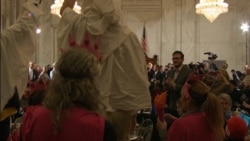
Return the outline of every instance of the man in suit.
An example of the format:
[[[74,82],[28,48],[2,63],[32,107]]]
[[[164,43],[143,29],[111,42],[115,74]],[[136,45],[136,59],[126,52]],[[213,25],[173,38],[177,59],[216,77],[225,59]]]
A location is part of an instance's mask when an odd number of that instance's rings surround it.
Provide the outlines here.
[[[166,85],[168,96],[167,101],[168,107],[167,112],[175,116],[179,116],[178,115],[176,104],[176,101],[181,97],[181,93],[180,93],[183,86],[188,77],[191,72],[191,69],[189,69],[188,65],[184,65],[183,63],[184,59],[184,54],[180,51],[174,51],[172,55],[172,58],[173,64],[175,68],[172,70],[170,70],[167,72]]]
[[[32,81],[37,81],[39,75],[38,72],[34,67],[34,63],[33,62],[29,62],[29,80]]]
[[[241,73],[240,71],[235,71],[233,68],[231,71],[233,80],[236,82],[236,86],[240,86],[239,85],[241,81],[241,79],[240,79],[242,74]]]

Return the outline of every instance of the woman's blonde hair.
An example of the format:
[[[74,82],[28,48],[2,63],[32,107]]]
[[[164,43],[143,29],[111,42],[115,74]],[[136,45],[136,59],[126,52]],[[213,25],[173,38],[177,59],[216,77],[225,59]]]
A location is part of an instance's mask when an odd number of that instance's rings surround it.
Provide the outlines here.
[[[56,131],[61,130],[61,125],[62,117],[65,116],[63,112],[68,109],[75,107],[82,107],[95,112],[102,113],[104,107],[100,99],[99,90],[98,86],[96,82],[96,78],[100,72],[100,64],[97,58],[90,53],[86,49],[78,48],[73,48],[75,49],[70,49],[64,52],[58,61],[56,65],[56,74],[54,79],[52,82],[47,95],[44,101],[44,105],[48,108],[52,110],[54,123],[55,121]]]
[[[189,91],[190,96],[193,100],[196,107],[198,107],[204,111],[208,117],[208,124],[213,132],[215,136],[216,140],[222,140],[224,137],[223,130],[224,118],[222,109],[218,99],[215,94],[211,93],[210,92],[210,87],[207,86],[204,82],[200,81],[196,81],[191,84],[191,87]]]
[[[232,99],[229,94],[226,93],[222,93],[217,96],[219,97],[217,98],[222,99],[226,101],[231,105],[232,105]]]

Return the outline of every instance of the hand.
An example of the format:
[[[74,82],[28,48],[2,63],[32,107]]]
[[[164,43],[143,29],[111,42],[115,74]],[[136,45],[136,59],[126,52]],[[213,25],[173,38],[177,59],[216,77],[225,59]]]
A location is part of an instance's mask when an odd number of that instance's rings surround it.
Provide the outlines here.
[[[37,7],[40,2],[36,2],[36,0],[29,0],[23,4],[24,9],[25,9],[29,12],[25,12],[24,15],[29,16],[38,17],[44,14],[45,14],[41,9]]]
[[[244,141],[250,141],[250,136],[248,135],[249,136],[245,136]]]
[[[154,82],[156,80],[152,78],[150,81],[150,82]]]
[[[175,81],[170,78],[166,80],[166,85],[172,87],[173,89],[176,85],[176,83],[174,82]]]
[[[174,120],[178,118],[176,117],[171,114],[168,113],[163,115],[165,116],[163,117],[168,118]]]
[[[250,105],[245,102],[243,102],[243,106],[246,108],[250,108]]]
[[[167,129],[167,125],[166,121],[161,121],[158,117],[156,126],[158,130],[163,130]]]
[[[60,14],[61,16],[65,8],[66,9],[68,7],[72,9],[73,9],[73,8],[75,4],[76,0],[64,0],[63,4],[60,10]]]

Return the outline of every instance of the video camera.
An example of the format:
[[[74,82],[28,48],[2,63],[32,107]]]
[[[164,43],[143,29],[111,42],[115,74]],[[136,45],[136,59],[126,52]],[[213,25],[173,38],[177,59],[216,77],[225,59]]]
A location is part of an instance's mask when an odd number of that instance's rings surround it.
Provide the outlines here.
[[[199,68],[204,69],[204,64],[199,62],[198,62],[195,64],[192,62],[188,64],[190,69],[201,69]]]
[[[217,59],[218,56],[215,54],[211,52],[206,52],[203,54],[209,55],[208,58],[208,60],[213,60]]]
[[[188,64],[190,69],[194,71],[194,73],[199,74],[204,74],[205,72],[204,67],[205,67],[203,63],[198,62],[195,64],[192,62]]]

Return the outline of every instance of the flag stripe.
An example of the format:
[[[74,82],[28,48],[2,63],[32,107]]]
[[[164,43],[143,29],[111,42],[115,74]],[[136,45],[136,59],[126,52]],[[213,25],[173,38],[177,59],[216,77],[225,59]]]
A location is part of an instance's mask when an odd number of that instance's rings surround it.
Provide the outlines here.
[[[147,52],[148,48],[146,36],[146,30],[144,25],[143,29],[142,42],[142,48],[145,54]]]

